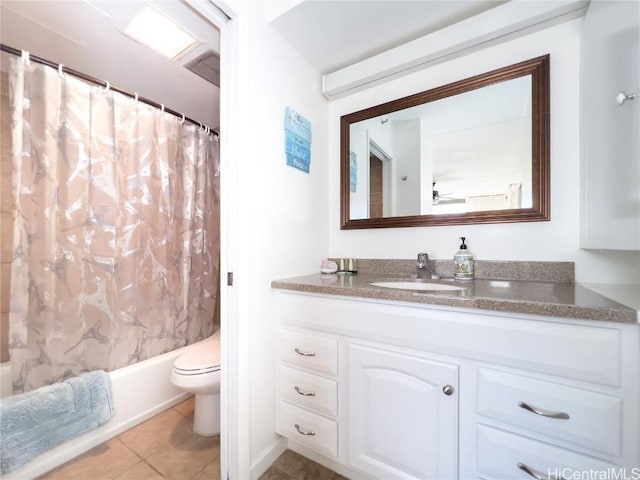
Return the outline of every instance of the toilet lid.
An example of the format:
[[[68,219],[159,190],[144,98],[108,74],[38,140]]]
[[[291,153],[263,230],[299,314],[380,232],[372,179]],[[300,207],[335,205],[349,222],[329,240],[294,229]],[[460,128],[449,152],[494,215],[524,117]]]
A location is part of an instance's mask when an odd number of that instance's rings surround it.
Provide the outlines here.
[[[191,346],[187,352],[179,357],[175,362],[174,366],[175,370],[186,371],[217,370],[220,364],[220,341],[219,331],[207,339]]]

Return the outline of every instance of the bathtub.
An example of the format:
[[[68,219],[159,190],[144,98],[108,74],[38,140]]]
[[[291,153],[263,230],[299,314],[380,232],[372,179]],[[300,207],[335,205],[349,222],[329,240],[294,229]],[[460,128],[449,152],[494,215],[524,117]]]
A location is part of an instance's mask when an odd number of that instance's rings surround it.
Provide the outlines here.
[[[171,384],[170,375],[175,359],[193,346],[187,346],[117,370],[110,372],[115,412],[114,417],[104,425],[46,452],[11,473],[2,476],[2,480],[22,480],[35,478],[45,473],[102,443],[118,435],[124,431],[173,406],[188,398],[190,394],[182,391]],[[9,372],[2,371],[4,377]]]

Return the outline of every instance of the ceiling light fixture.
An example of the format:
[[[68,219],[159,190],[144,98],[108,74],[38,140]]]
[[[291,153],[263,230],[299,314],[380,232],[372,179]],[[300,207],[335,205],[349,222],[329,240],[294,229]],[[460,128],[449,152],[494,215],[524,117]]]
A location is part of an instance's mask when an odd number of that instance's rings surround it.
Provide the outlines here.
[[[171,20],[162,14],[149,7],[145,6],[134,14],[127,22],[122,31],[128,36],[148,47],[153,49],[170,59],[174,59],[199,42]]]

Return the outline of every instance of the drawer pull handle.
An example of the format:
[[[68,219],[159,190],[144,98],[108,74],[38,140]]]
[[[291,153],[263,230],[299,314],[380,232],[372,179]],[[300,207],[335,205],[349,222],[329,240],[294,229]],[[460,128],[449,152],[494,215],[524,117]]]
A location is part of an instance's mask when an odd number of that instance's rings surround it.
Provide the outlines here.
[[[545,476],[545,475],[522,463],[517,463],[517,467],[521,470],[537,480],[566,480],[560,475],[550,474],[549,476]]]
[[[310,431],[302,430],[298,424],[294,424],[295,427],[298,432],[299,433],[306,436],[314,436],[317,434],[313,431]]]
[[[308,357],[315,357],[317,353],[313,352],[305,352],[296,347],[294,350],[298,355]]]
[[[531,406],[525,402],[519,401],[518,406],[523,409],[538,415],[545,417],[556,419],[568,419],[571,417],[567,413],[561,412],[556,412],[548,411]]]
[[[296,392],[300,395],[307,397],[312,397],[316,395],[317,394],[313,391],[306,391],[302,390],[297,386],[294,387],[294,388]]]

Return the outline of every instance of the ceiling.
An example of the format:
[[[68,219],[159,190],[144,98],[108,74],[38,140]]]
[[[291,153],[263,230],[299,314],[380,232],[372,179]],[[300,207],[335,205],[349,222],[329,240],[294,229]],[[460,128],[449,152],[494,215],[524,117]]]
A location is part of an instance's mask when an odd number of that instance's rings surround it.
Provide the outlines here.
[[[209,49],[219,54],[220,32],[182,0],[0,0],[0,40],[5,44],[108,81],[112,84],[155,101],[215,128],[219,126],[219,89],[188,70],[183,66]],[[444,1],[436,0],[403,1],[371,0],[351,1],[299,0],[279,1],[263,0],[255,3],[262,6],[264,12],[275,7],[278,12],[271,24],[322,74],[330,72],[472,16],[503,3],[497,0]],[[148,4],[173,19],[203,43],[175,63],[126,36],[120,30],[126,18],[143,4]],[[3,58],[3,70],[7,62]]]
[[[307,0],[302,2],[290,2],[291,7],[272,20],[272,24],[303,57],[323,74],[329,73],[463,20],[505,3],[497,0],[409,0]]]
[[[182,1],[102,0],[26,1],[0,0],[0,41],[11,47],[28,51],[33,54],[101,79],[107,80],[112,84],[128,91],[134,92],[214,128],[219,127],[219,88],[186,69],[184,65],[209,49],[219,54],[219,31]],[[175,62],[161,55],[121,33],[119,29],[129,15],[145,3],[173,19],[200,41],[200,45]],[[7,63],[5,57],[3,70]]]

